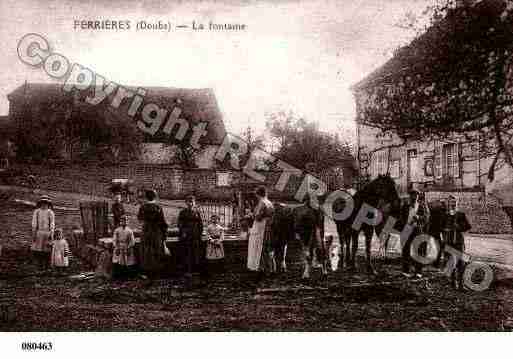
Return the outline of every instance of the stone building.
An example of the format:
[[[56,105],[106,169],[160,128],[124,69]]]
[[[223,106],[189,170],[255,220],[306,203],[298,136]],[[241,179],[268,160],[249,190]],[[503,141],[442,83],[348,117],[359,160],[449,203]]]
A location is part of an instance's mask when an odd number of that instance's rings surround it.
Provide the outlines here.
[[[393,177],[401,194],[405,195],[412,188],[424,191],[429,201],[445,198],[450,193],[459,198],[461,207],[467,211],[476,232],[512,232],[511,223],[505,213],[507,205],[500,195],[490,195],[490,189],[513,188],[513,172],[498,154],[494,135],[479,125],[488,123],[493,116],[502,115],[504,128],[511,128],[503,137],[511,139],[513,107],[509,104],[513,98],[513,61],[510,35],[509,42],[504,34],[511,34],[513,25],[510,6],[503,0],[485,0],[474,2],[466,2],[449,13],[451,22],[446,18],[404,47],[397,50],[392,58],[351,88],[356,100],[358,156],[359,170],[364,182],[386,173]],[[472,131],[464,130],[456,125],[458,116],[468,116]],[[489,183],[488,174],[496,155],[495,181]],[[449,129],[431,132],[426,123]],[[491,113],[490,104],[499,102],[504,105]]]
[[[241,170],[235,170],[224,161],[217,161],[215,157],[224,139],[226,132],[221,114],[214,93],[208,89],[146,88],[145,102],[155,103],[172,113],[176,108],[180,108],[180,119],[171,131],[164,131],[167,122],[163,123],[159,130],[152,134],[142,133],[143,137],[138,158],[127,158],[119,148],[119,144],[108,141],[94,143],[78,131],[70,135],[70,129],[82,123],[98,121],[108,123],[114,119],[125,121],[141,121],[140,111],[133,117],[126,116],[129,104],[123,103],[114,111],[109,104],[113,96],[105,99],[104,103],[92,106],[83,101],[88,92],[64,92],[60,85],[26,83],[8,95],[10,106],[9,118],[16,124],[17,132],[28,133],[27,139],[35,142],[46,139],[39,139],[37,134],[44,133],[47,140],[54,141],[54,146],[57,150],[43,158],[20,162],[14,166],[26,176],[32,174],[38,177],[38,188],[103,195],[108,195],[111,182],[114,178],[131,180],[137,189],[155,188],[163,198],[183,198],[186,194],[195,193],[198,197],[231,201],[236,191],[246,187],[251,180]],[[177,160],[176,151],[180,149],[178,141],[173,142],[183,128],[187,129],[183,135],[184,142],[190,141],[192,129],[202,123],[206,124],[206,134],[199,139],[201,150],[194,154],[194,165],[188,166]],[[286,188],[282,191],[273,190],[282,172],[278,167],[260,171],[265,179],[261,184],[268,187],[273,198],[292,200],[302,181],[302,176],[292,176]],[[352,162],[350,166],[342,165],[319,175],[319,179],[325,182],[329,190],[351,185],[354,171]],[[101,156],[83,158],[92,149],[100,152]]]
[[[117,108],[111,105],[116,93],[114,92],[99,104],[91,105],[84,100],[93,91],[88,89],[80,91],[74,90],[65,92],[60,84],[24,83],[8,95],[9,105],[9,118],[16,123],[17,130],[30,133],[29,141],[38,142],[38,132],[43,128],[51,129],[48,138],[57,142],[57,152],[46,155],[51,158],[72,161],[80,158],[82,154],[94,147],[103,149],[103,154],[109,154],[113,162],[125,161],[133,158],[126,158],[116,143],[109,142],[107,133],[103,142],[101,138],[92,143],[83,134],[86,129],[77,128],[83,123],[93,123],[98,120],[104,123],[107,130],[113,121],[124,121],[128,124],[144,121],[139,109],[133,117],[128,115],[131,100],[125,98]],[[139,155],[135,160],[142,163],[153,164],[177,164],[175,155],[180,141],[189,141],[195,126],[204,122],[206,133],[198,140],[202,150],[197,153],[195,167],[200,168],[210,168],[214,166],[213,157],[214,149],[221,144],[226,133],[223,120],[214,94],[211,89],[186,89],[155,87],[145,87],[144,104],[155,104],[169,114],[179,109],[179,114],[172,123],[170,118],[166,117],[158,131],[152,134],[141,132],[142,137]],[[138,88],[127,88],[135,93]],[[170,122],[171,126],[165,128]]]
[[[461,10],[472,14],[465,18],[468,31],[463,36],[443,22],[427,31],[408,45],[396,51],[393,58],[352,87],[356,102],[357,124],[358,160],[361,174],[369,180],[380,174],[388,173],[395,179],[399,189],[403,193],[413,187],[429,191],[440,191],[483,190],[487,184],[487,177],[494,153],[490,153],[491,138],[480,138],[478,131],[470,135],[456,129],[438,136],[423,135],[422,122],[415,119],[420,116],[437,115],[450,127],[453,120],[453,103],[460,105],[459,115],[467,109],[474,111],[472,101],[483,88],[472,88],[474,82],[490,80],[493,71],[482,65],[493,60],[493,50],[490,54],[490,59],[485,58],[474,61],[457,56],[469,47],[479,43],[479,36],[488,37],[486,33],[502,15],[507,3],[499,0],[479,1]],[[505,67],[509,67],[504,85],[504,93],[513,94],[513,67],[510,52]],[[509,171],[508,166],[499,164],[496,178],[506,180],[509,176],[504,173]],[[391,127],[392,121],[380,122],[388,116],[402,119],[393,122],[397,130]],[[475,121],[487,121],[486,113]],[[407,108],[410,112],[403,111],[397,107]],[[413,131],[407,132],[410,127],[416,127]],[[512,109],[504,106],[506,113]],[[459,16],[458,7],[454,16]],[[398,93],[403,95],[398,102]],[[474,67],[481,64],[479,70]],[[484,105],[479,111],[485,111]],[[464,103],[468,98],[468,106]]]

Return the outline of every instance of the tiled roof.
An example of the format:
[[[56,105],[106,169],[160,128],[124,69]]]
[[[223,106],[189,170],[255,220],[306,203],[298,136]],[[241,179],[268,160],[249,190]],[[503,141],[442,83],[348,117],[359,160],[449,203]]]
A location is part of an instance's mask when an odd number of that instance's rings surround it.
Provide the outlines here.
[[[207,141],[211,144],[221,144],[226,132],[220,110],[213,90],[208,88],[204,89],[192,89],[164,87],[140,87],[146,90],[143,104],[140,108],[149,103],[154,103],[171,112],[175,106],[179,107],[182,111],[181,117],[185,119],[192,125],[202,122],[207,123]],[[20,86],[8,95],[9,101],[17,101],[19,98],[29,102],[46,102],[61,101],[66,98],[72,101],[72,95],[62,89],[62,84],[32,83],[28,83]],[[123,100],[121,106],[117,109],[112,109],[118,114],[129,119],[127,112],[132,100],[132,99]],[[117,90],[103,102],[108,103],[114,96]],[[81,101],[80,106],[82,109],[91,105]],[[138,87],[127,87],[124,88],[136,91]],[[79,96],[87,94],[92,90],[87,90]],[[141,115],[137,113],[136,118]]]

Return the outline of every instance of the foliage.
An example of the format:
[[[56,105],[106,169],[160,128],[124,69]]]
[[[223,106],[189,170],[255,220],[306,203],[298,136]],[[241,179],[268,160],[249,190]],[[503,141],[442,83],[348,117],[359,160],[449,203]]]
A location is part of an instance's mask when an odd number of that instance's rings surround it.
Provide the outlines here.
[[[184,140],[176,144],[174,155],[173,162],[178,164],[184,168],[197,168],[196,161],[196,157],[198,153],[198,149],[191,146],[189,141]]]
[[[395,133],[404,139],[422,139],[446,137],[460,135],[471,141],[481,141],[489,145],[487,153],[496,156],[489,171],[491,180],[498,159],[502,156],[507,163],[513,167],[511,140],[513,136],[513,61],[512,57],[513,19],[513,7],[509,1],[490,0],[477,3],[442,1],[430,10],[432,15],[429,30],[409,45],[399,50],[393,59],[386,64],[384,73],[369,87],[359,91],[357,95],[360,121],[380,128],[384,134]]]
[[[299,117],[292,112],[279,111],[274,113],[267,114],[267,119],[266,126],[270,133],[272,138],[278,142],[278,149],[272,154],[289,164],[299,168],[304,168],[308,164],[308,170],[312,172],[321,172],[333,167],[340,167],[345,168],[353,166],[353,159],[349,144],[340,139],[338,135],[320,131],[317,123],[309,123],[303,118]]]
[[[239,162],[244,165],[249,159],[256,149],[263,149],[265,144],[263,136],[257,136],[251,126],[249,126],[239,135],[244,141],[247,145],[247,152],[239,157]]]
[[[40,103],[32,110],[27,108],[22,115],[25,120],[17,122],[24,125],[18,127],[15,140],[18,147],[18,154],[20,158],[49,159],[61,158],[64,151],[68,151],[73,160],[80,160],[98,159],[112,161],[126,160],[135,158],[139,153],[139,145],[143,139],[141,132],[136,126],[132,119],[120,117],[117,112],[106,106],[91,106],[84,103],[72,104],[67,102],[55,103]],[[73,149],[82,144],[86,144],[83,149],[79,149],[77,153],[73,153]]]

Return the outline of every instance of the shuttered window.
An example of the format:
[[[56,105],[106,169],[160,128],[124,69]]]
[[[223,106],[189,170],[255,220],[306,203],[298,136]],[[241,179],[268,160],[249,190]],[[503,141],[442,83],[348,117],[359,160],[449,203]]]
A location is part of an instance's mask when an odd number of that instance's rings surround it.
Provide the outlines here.
[[[443,144],[442,155],[442,163],[443,175],[450,178],[458,178],[460,174],[459,161],[459,145],[455,143]]]
[[[217,186],[222,187],[230,186],[230,173],[226,172],[217,172]]]
[[[388,152],[385,150],[380,150],[380,151],[373,153],[372,160],[372,173],[373,177],[375,177],[381,174],[386,174],[387,170],[387,168]]]

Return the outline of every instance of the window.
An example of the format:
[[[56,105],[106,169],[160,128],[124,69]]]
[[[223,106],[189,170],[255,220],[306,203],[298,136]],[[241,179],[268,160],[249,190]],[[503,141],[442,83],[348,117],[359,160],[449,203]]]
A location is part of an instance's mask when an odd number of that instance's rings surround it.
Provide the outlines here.
[[[391,163],[390,177],[395,178],[395,179],[400,178],[400,160],[393,160]]]
[[[455,178],[459,177],[459,166],[458,145],[455,143],[450,143],[448,144],[444,144],[442,150],[442,171],[444,176],[450,178]]]
[[[373,155],[372,161],[373,171],[373,176],[377,176],[381,174],[386,174],[387,170],[387,151],[381,150],[382,151],[375,152]]]
[[[418,169],[419,165],[417,153],[417,149],[411,149],[407,150],[407,164],[408,168],[407,179],[409,181],[415,182],[419,182],[420,180],[419,171]]]
[[[230,186],[230,173],[228,172],[217,172],[217,186],[223,187]]]
[[[433,158],[429,157],[425,159],[424,166],[424,176],[427,177],[433,177],[434,175],[434,163]]]

